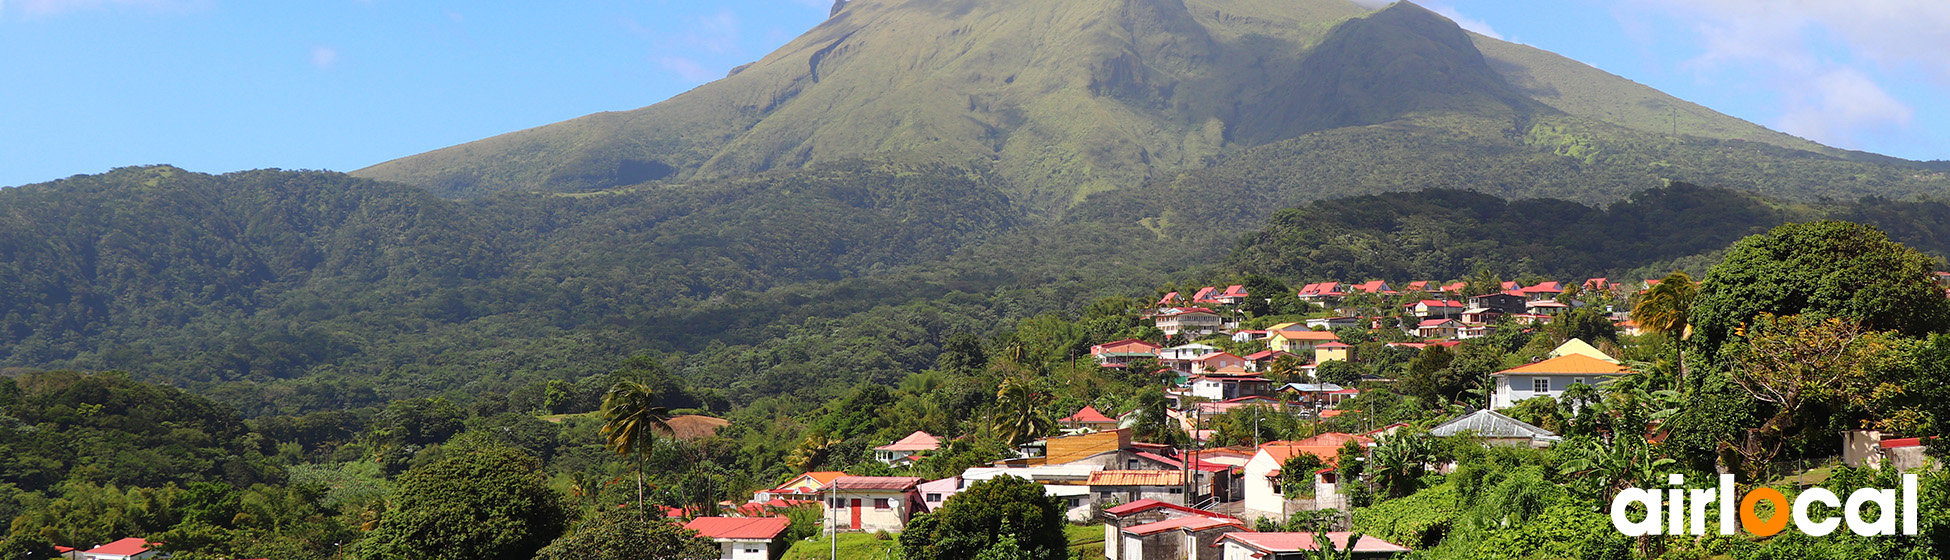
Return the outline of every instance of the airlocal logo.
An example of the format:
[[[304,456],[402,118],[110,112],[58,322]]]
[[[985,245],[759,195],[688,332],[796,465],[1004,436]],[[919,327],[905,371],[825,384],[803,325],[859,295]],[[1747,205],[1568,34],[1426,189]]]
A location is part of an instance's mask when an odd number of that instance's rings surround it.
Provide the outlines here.
[[[1629,488],[1621,491],[1610,504],[1610,517],[1615,528],[1626,536],[1705,534],[1709,506],[1717,505],[1720,535],[1734,535],[1736,512],[1739,527],[1756,536],[1772,536],[1784,530],[1791,518],[1800,531],[1811,536],[1822,536],[1832,533],[1845,521],[1851,531],[1864,536],[1897,535],[1897,516],[1901,517],[1902,535],[1916,535],[1918,531],[1917,476],[1912,474],[1902,475],[1901,508],[1897,509],[1898,494],[1896,490],[1866,488],[1853,491],[1844,504],[1833,492],[1820,488],[1810,488],[1801,492],[1791,506],[1780,491],[1762,486],[1740,497],[1737,510],[1734,502],[1735,480],[1732,474],[1720,475],[1718,489],[1683,489],[1684,477],[1676,474],[1669,477],[1670,489],[1656,490]],[[1810,507],[1817,503],[1843,510],[1841,518],[1831,515],[1819,520],[1810,518]],[[1759,518],[1758,503],[1771,502],[1774,513],[1767,519]],[[1632,521],[1629,509],[1634,503],[1643,506],[1645,513],[1642,520]],[[1866,504],[1877,505],[1877,517],[1873,520],[1863,519]]]

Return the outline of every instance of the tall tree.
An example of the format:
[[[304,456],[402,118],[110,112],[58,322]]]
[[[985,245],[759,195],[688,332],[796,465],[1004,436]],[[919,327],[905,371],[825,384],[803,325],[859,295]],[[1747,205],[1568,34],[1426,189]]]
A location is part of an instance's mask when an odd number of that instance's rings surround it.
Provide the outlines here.
[[[1665,333],[1673,339],[1680,378],[1688,377],[1684,356],[1683,342],[1692,334],[1689,319],[1694,301],[1698,297],[1699,287],[1690,276],[1682,271],[1673,271],[1639,297],[1631,312],[1632,319],[1644,330]]]
[[[900,542],[907,558],[926,558],[936,560],[971,560],[996,557],[991,551],[1007,537],[1014,541],[1013,546],[1004,544],[1004,548],[1017,548],[1028,554],[1001,556],[1049,559],[1068,558],[1068,538],[1064,530],[1064,507],[1058,499],[1047,495],[1041,484],[1010,476],[1003,476],[971,485],[968,489],[949,498],[940,510],[917,517],[900,536]]]
[[[447,453],[441,460],[410,470],[403,475],[377,528],[360,541],[361,556],[376,558],[416,558],[446,560],[527,560],[563,532],[570,515],[561,498],[543,480],[540,463],[531,456],[486,437],[466,433],[443,446]]]
[[[1055,424],[1044,412],[1040,398],[1029,386],[1028,382],[1016,377],[1005,378],[998,390],[993,428],[997,434],[1011,445],[1023,444],[1053,429]]]
[[[1828,404],[1831,409],[1845,409],[1848,405],[1875,406],[1871,401],[1879,394],[1901,392],[1895,388],[1879,390],[1876,372],[1893,358],[1892,342],[1888,334],[1868,331],[1858,323],[1837,318],[1793,316],[1778,317],[1763,313],[1735,334],[1743,339],[1730,346],[1737,365],[1728,371],[1729,377],[1755,400],[1771,405],[1773,412],[1760,426],[1747,429],[1744,441],[1723,443],[1723,449],[1737,453],[1746,473],[1754,476],[1778,455],[1784,442],[1805,422],[1803,411]]]
[[[1763,312],[1780,316],[1813,314],[1853,319],[1871,331],[1897,331],[1913,337],[1950,327],[1950,301],[1933,281],[1934,259],[1892,240],[1876,228],[1839,220],[1783,225],[1763,234],[1749,237],[1731,245],[1723,261],[1709,269],[1689,314],[1695,349],[1712,353],[1712,362],[1724,366],[1732,358],[1720,350],[1736,336],[1735,331]]]
[[[669,432],[668,412],[664,407],[656,406],[656,397],[647,385],[634,381],[624,380],[616,382],[604,396],[600,411],[605,423],[600,432],[605,437],[608,449],[615,453],[631,457],[635,463],[637,494],[637,509],[641,512],[645,506],[643,482],[644,462],[653,449],[658,431]]]
[[[534,560],[706,560],[719,558],[719,545],[660,518],[647,519],[630,513],[604,509],[577,525],[573,530],[537,552]]]

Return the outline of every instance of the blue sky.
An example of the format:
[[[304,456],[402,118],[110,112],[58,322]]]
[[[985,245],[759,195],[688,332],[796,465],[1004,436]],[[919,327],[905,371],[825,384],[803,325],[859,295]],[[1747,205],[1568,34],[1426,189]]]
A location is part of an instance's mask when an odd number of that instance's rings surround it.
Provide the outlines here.
[[[788,0],[505,2],[142,0],[0,0],[0,185],[18,185],[130,165],[167,163],[206,173],[261,168],[352,170],[381,161],[600,111],[636,109],[684,91],[763,55],[825,18],[831,1]],[[1423,3],[1474,30],[1544,48],[1738,117],[1834,145],[1917,159],[1950,159],[1950,46],[1950,3],[1939,0],[1433,0]]]

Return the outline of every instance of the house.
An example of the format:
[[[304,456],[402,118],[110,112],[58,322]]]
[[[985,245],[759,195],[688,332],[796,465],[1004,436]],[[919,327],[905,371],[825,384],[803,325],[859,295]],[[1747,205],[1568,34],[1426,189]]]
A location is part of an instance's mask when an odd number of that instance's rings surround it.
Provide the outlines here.
[[[1899,470],[1912,470],[1926,468],[1928,463],[1933,461],[1928,457],[1928,449],[1937,443],[1937,437],[1921,437],[1884,439],[1882,432],[1869,430],[1844,431],[1845,441],[1843,459],[1845,464],[1854,467],[1882,468],[1886,465]]]
[[[1314,363],[1318,364],[1333,360],[1350,362],[1354,361],[1354,346],[1336,340],[1316,345],[1314,351]]]
[[[1216,347],[1197,343],[1192,343],[1163,349],[1158,353],[1158,358],[1163,365],[1182,371],[1189,371],[1191,360],[1220,350]]]
[[[1223,547],[1223,560],[1296,560],[1309,557],[1309,553],[1320,551],[1323,547],[1316,541],[1317,533],[1305,532],[1242,532],[1226,533],[1218,538],[1216,546]],[[1379,559],[1394,558],[1409,552],[1408,548],[1373,537],[1364,535],[1357,538],[1350,532],[1327,532],[1324,537],[1337,550],[1347,550],[1350,539],[1354,542],[1351,557],[1355,559]]]
[[[1529,424],[1494,411],[1485,409],[1451,420],[1431,430],[1431,436],[1450,437],[1468,434],[1482,438],[1486,444],[1541,448],[1549,446],[1562,438],[1548,430]]]
[[[82,552],[80,558],[84,560],[131,560],[155,558],[163,557],[163,553],[152,548],[150,543],[141,538],[131,537],[122,539]]]
[[[923,504],[928,512],[936,511],[945,504],[947,499],[960,492],[963,482],[961,476],[953,476],[947,478],[926,482],[917,486],[917,491],[921,493]]]
[[[1187,516],[1123,528],[1117,537],[1122,541],[1116,549],[1121,552],[1120,558],[1128,560],[1220,560],[1224,550],[1215,546],[1220,536],[1229,533],[1249,530],[1241,521],[1222,516]],[[1106,554],[1110,553],[1112,547],[1106,546]]]
[[[1466,325],[1473,326],[1479,326],[1494,322],[1504,314],[1497,310],[1485,307],[1472,307],[1465,310],[1460,317],[1462,322]]]
[[[825,502],[825,524],[839,530],[874,531],[901,531],[913,515],[926,509],[917,488],[923,480],[918,477],[877,477],[847,476],[836,479]]]
[[[779,542],[790,523],[790,519],[785,517],[701,517],[692,520],[684,525],[684,529],[696,531],[700,537],[710,539],[719,544],[721,552],[718,557],[722,560],[770,560],[782,556],[790,544]]]
[[[1221,401],[1241,397],[1269,394],[1272,381],[1239,368],[1231,371],[1221,370],[1197,376],[1191,379],[1191,396],[1217,401]]]
[[[940,449],[940,439],[924,431],[917,431],[891,444],[875,448],[876,459],[885,464],[896,466],[911,464],[926,453]]]
[[[1269,332],[1265,330],[1237,330],[1232,333],[1231,338],[1236,342],[1250,342],[1264,339],[1269,336]]]
[[[1532,315],[1554,316],[1570,309],[1573,306],[1552,300],[1536,300],[1525,303],[1526,313]]]
[[[1329,433],[1304,440],[1270,442],[1259,446],[1255,456],[1244,465],[1244,518],[1251,519],[1261,517],[1283,521],[1297,509],[1285,499],[1282,489],[1283,476],[1305,476],[1315,484],[1317,507],[1325,508],[1332,507],[1344,509],[1344,499],[1337,493],[1323,493],[1322,484],[1334,484],[1332,480],[1321,477],[1333,471],[1309,473],[1282,473],[1282,468],[1288,460],[1300,453],[1313,454],[1332,466],[1338,459],[1341,446],[1348,441],[1355,441],[1367,446],[1374,441],[1367,437],[1349,434]]]
[[[1203,287],[1195,292],[1192,298],[1194,304],[1212,304],[1221,303],[1213,297],[1219,291],[1214,287]]]
[[[1224,321],[1214,310],[1202,307],[1190,307],[1186,308],[1169,308],[1161,311],[1153,317],[1156,327],[1170,337],[1183,333],[1198,335],[1212,334],[1222,329]]]
[[[1221,303],[1229,305],[1237,305],[1244,302],[1251,296],[1242,285],[1230,285],[1223,292],[1215,296],[1214,299]]]
[[[821,471],[800,474],[775,488],[754,493],[753,502],[764,502],[775,499],[817,499],[834,480],[847,475],[840,471]]]
[[[1315,346],[1327,342],[1339,341],[1339,336],[1330,331],[1317,331],[1305,329],[1280,329],[1276,327],[1271,332],[1268,341],[1268,349],[1304,355],[1311,354]]]
[[[1118,426],[1118,420],[1107,416],[1090,406],[1086,406],[1074,414],[1059,420],[1059,424],[1072,428],[1084,428],[1101,431],[1106,430],[1115,430]]]
[[[1526,310],[1525,304],[1529,301],[1524,294],[1513,292],[1500,292],[1469,297],[1469,307],[1484,309],[1505,315],[1523,314]],[[1466,315],[1469,310],[1465,310]]]
[[[1238,368],[1243,370],[1248,364],[1245,359],[1227,352],[1215,352],[1194,358],[1191,362],[1191,372],[1195,374],[1207,373],[1229,368]]]
[[[1467,282],[1455,282],[1455,283],[1444,285],[1438,289],[1439,293],[1454,295],[1460,295],[1467,287]]]
[[[1133,361],[1146,358],[1153,359],[1158,359],[1162,347],[1157,344],[1135,339],[1124,339],[1118,341],[1092,346],[1090,353],[1100,366],[1109,367],[1121,367]]]
[[[1619,321],[1614,323],[1620,334],[1628,336],[1640,336],[1647,331],[1635,321],[1629,320]]]
[[[1309,407],[1317,407],[1326,408],[1339,405],[1341,401],[1359,394],[1358,389],[1347,388],[1331,383],[1290,383],[1280,388],[1279,393],[1286,395],[1294,402]]]
[[[1357,327],[1362,326],[1363,322],[1361,318],[1344,316],[1308,319],[1303,323],[1310,329],[1321,329],[1328,330],[1346,327]]]
[[[1458,338],[1461,330],[1465,325],[1462,321],[1446,318],[1425,319],[1418,323],[1414,330],[1416,336],[1429,339],[1449,339]]]
[[[1439,285],[1435,282],[1431,281],[1412,281],[1407,284],[1403,291],[1410,294],[1417,293],[1428,293],[1439,289]]]
[[[1178,291],[1172,291],[1164,295],[1156,304],[1158,307],[1172,307],[1184,304],[1184,301],[1179,295]]]
[[[1509,408],[1526,399],[1542,396],[1560,398],[1567,388],[1575,384],[1596,384],[1631,372],[1621,365],[1582,354],[1572,353],[1491,374],[1494,384],[1490,408],[1498,410]]]
[[[1105,526],[1104,554],[1107,559],[1116,560],[1136,557],[1127,555],[1123,547],[1125,540],[1121,538],[1124,529],[1175,519],[1192,517],[1215,518],[1228,518],[1221,514],[1156,500],[1140,500],[1116,506],[1104,508],[1102,514]]]
[[[1156,500],[1181,505],[1189,505],[1186,495],[1186,480],[1184,471],[1172,470],[1104,470],[1091,473],[1086,483],[1100,506],[1134,502],[1146,499]]]
[[[1562,282],[1549,281],[1522,288],[1518,291],[1522,293],[1528,300],[1535,301],[1554,300],[1565,291]]]
[[[1383,280],[1374,280],[1350,286],[1350,293],[1363,293],[1383,295],[1396,295],[1400,293],[1387,286],[1389,285]]]
[[[1251,354],[1244,357],[1248,364],[1251,371],[1263,372],[1268,371],[1272,364],[1280,358],[1286,356],[1293,356],[1293,354],[1287,352],[1272,350],[1266,350]]]
[[[1304,285],[1297,295],[1298,299],[1306,302],[1325,305],[1335,302],[1346,295],[1342,290],[1342,284],[1335,282],[1324,282]]]
[[[1460,318],[1467,307],[1464,303],[1450,300],[1433,300],[1425,299],[1405,306],[1412,314],[1425,319],[1436,318]]]

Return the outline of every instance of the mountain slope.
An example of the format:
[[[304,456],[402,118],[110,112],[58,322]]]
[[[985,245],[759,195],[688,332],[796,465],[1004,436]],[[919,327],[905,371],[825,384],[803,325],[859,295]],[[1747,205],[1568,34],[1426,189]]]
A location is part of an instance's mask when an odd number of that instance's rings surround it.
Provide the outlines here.
[[[355,174],[419,185],[445,196],[471,196],[507,190],[582,191],[643,182],[706,179],[891,153],[956,164],[990,160],[1017,202],[1040,214],[1054,214],[1093,192],[1119,189],[1202,166],[1243,149],[1335,127],[1378,124],[1411,115],[1458,113],[1514,121],[1528,114],[1560,112],[1642,132],[1752,141],[1829,155],[1841,152],[1719,114],[1550,53],[1468,34],[1440,16],[1405,1],[1374,13],[1344,0],[856,0],[807,33],[725,78],[646,108],[593,115],[378,164]]]

